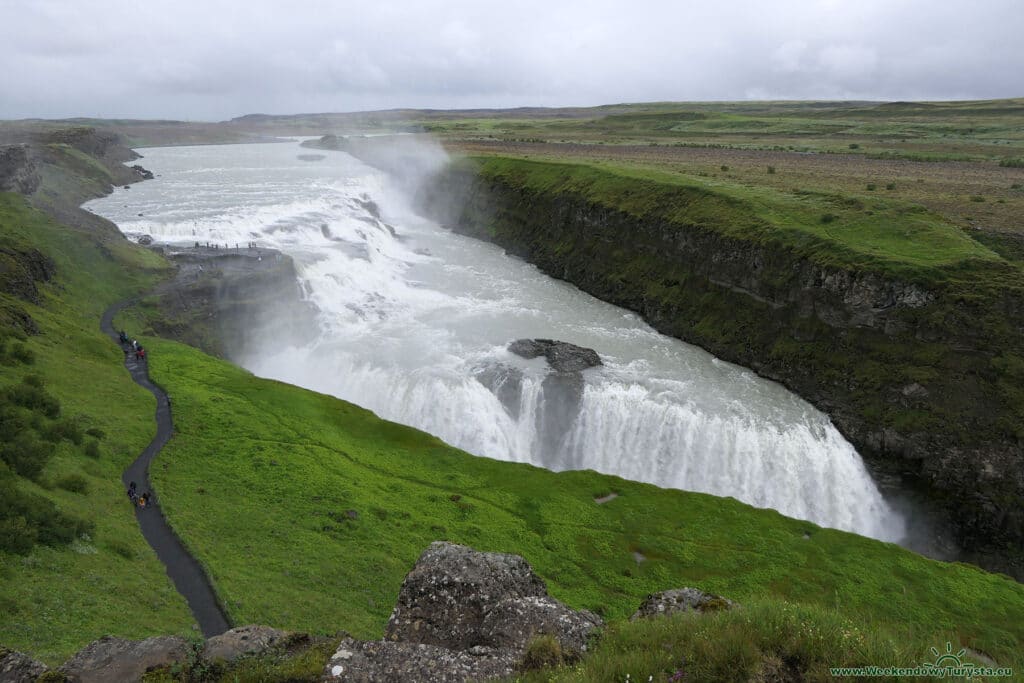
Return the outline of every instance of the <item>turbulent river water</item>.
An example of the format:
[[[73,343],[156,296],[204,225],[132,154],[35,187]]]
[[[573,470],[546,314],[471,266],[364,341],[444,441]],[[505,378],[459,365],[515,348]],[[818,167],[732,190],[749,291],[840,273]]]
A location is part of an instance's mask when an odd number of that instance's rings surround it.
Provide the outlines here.
[[[284,347],[268,337],[258,353],[236,360],[255,373],[338,396],[368,408],[386,418],[418,427],[470,452],[497,459],[529,462],[555,470],[587,468],[664,486],[728,496],[821,524],[891,541],[904,540],[906,522],[882,496],[855,449],[838,433],[826,416],[779,385],[654,330],[634,314],[595,299],[490,245],[452,233],[414,213],[407,187],[342,152],[322,152],[323,158],[313,160],[295,143],[145,149],[142,163],[158,177],[89,203],[87,208],[114,221],[127,235],[150,234],[159,242],[186,246],[207,241],[231,246],[253,242],[293,256],[305,294],[318,310],[318,324],[301,347]],[[506,351],[510,340],[535,337],[552,338],[596,349],[605,365],[583,371],[581,380],[552,379],[543,358],[527,361]],[[423,149],[421,166],[444,161],[439,150]]]

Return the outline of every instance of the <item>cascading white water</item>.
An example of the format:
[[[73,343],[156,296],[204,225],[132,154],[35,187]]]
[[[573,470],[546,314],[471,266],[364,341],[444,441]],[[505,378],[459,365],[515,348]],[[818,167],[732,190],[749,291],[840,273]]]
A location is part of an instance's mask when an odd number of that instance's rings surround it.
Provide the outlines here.
[[[822,414],[778,385],[652,330],[633,313],[602,303],[487,244],[452,234],[411,211],[405,192],[383,174],[338,151],[319,161],[299,161],[300,147],[285,143],[148,149],[143,163],[159,177],[91,203],[86,207],[116,222],[126,234],[148,233],[161,242],[183,245],[211,242],[232,246],[253,241],[294,256],[308,298],[319,310],[319,326],[301,347],[283,348],[270,337],[240,362],[253,372],[338,396],[369,408],[384,417],[418,427],[470,452],[495,458],[536,463],[555,470],[588,468],[658,485],[725,495],[821,524],[892,541],[903,540],[905,522],[886,504],[858,455]],[[505,350],[510,340],[536,337],[553,338],[596,349],[605,365],[583,371],[583,382],[551,377],[543,359],[525,360]]]

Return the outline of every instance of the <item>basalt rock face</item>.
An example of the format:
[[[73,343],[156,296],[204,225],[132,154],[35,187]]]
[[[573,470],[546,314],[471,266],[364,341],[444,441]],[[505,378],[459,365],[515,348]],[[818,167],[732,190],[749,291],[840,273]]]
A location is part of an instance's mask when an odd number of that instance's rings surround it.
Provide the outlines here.
[[[74,126],[41,134],[38,139],[44,144],[63,144],[74,148],[90,156],[117,162],[123,162],[141,158],[138,154],[124,145],[120,136],[112,132],[99,130],[86,126]]]
[[[30,157],[28,145],[11,145],[0,147],[0,191],[7,192],[15,192],[27,195],[32,193],[38,188],[40,181],[38,170]]]
[[[403,583],[396,605],[386,628],[383,642],[343,641],[325,669],[324,681],[467,681],[512,675],[532,638],[541,634],[555,636],[568,656],[584,654],[591,632],[604,625],[602,619],[589,611],[575,611],[548,596],[545,585],[521,556],[479,552],[467,547],[436,541],[423,553]]]
[[[49,668],[44,664],[20,652],[0,648],[0,683],[35,683],[38,677],[47,672]]]
[[[134,641],[107,636],[96,641],[80,651],[59,669],[71,683],[106,683],[112,681],[140,681],[145,673],[154,669],[181,664],[188,660],[190,646],[184,639],[173,636],[163,636]]]
[[[177,278],[157,289],[159,316],[150,322],[156,333],[200,348],[209,353],[236,360],[258,350],[257,344],[271,337],[275,343],[302,343],[304,331],[315,329],[315,308],[304,301],[292,259],[275,251],[200,248],[164,250],[164,255],[178,266]]]
[[[420,190],[421,211],[457,232],[490,241],[603,300],[636,311],[661,332],[688,341],[782,383],[826,413],[876,471],[926,497],[947,516],[946,525],[964,559],[1024,579],[1024,437],[1022,408],[1006,381],[1024,381],[1024,299],[1018,290],[989,288],[982,297],[948,293],[946,285],[899,279],[876,271],[835,266],[768,239],[748,239],[701,222],[685,223],[662,211],[639,215],[580,196],[537,190],[501,174],[454,164]],[[993,280],[1013,277],[1006,264],[992,263]],[[682,203],[706,201],[699,193],[680,189]]]
[[[56,267],[52,259],[35,249],[19,250],[0,246],[0,292],[37,305],[41,302],[38,283],[49,282],[56,273]]]

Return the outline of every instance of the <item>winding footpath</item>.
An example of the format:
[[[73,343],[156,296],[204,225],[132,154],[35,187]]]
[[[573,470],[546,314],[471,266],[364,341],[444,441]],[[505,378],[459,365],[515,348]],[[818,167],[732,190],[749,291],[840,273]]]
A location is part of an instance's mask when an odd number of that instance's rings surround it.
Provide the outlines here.
[[[219,603],[208,578],[198,561],[188,552],[167,522],[160,509],[157,497],[152,502],[146,509],[135,507],[135,515],[143,535],[165,566],[168,575],[178,591],[186,600],[204,636],[208,638],[225,632],[231,627]],[[127,467],[122,476],[126,491],[130,481],[136,482],[140,493],[153,490],[148,477],[149,464],[169,440],[173,430],[170,402],[165,392],[149,380],[146,360],[137,360],[129,352],[125,357],[125,364],[135,382],[151,392],[157,400],[156,416],[157,434],[139,457]],[[101,319],[101,330],[117,343],[119,338],[113,326],[113,317],[131,302],[125,301],[115,304],[106,310]]]

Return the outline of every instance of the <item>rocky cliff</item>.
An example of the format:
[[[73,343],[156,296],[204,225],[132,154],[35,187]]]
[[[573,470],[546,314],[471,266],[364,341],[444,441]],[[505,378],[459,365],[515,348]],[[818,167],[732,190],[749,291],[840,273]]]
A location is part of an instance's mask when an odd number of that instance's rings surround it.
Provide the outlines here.
[[[929,282],[836,265],[824,256],[765,238],[747,239],[704,220],[682,221],[675,212],[653,209],[641,214],[568,192],[548,192],[471,164],[455,164],[420,188],[422,210],[456,231],[493,242],[599,298],[636,311],[658,329],[781,382],[830,415],[837,426],[875,468],[926,494],[946,510],[963,558],[1024,578],[1020,547],[1024,534],[1024,401],[1011,385],[1024,376],[1024,354],[1020,333],[1024,326],[1019,279],[1008,265],[992,264],[977,285],[969,273]],[[717,199],[682,187],[671,201],[694,207]]]
[[[38,188],[40,181],[38,171],[29,155],[29,146],[24,144],[0,147],[0,191],[17,192],[23,194],[30,194]]]
[[[150,300],[148,321],[155,334],[187,343],[214,355],[236,360],[258,351],[265,338],[273,338],[273,345],[302,343],[301,335],[315,328],[315,308],[303,300],[294,263],[290,257],[269,249],[214,249],[200,248],[160,249],[177,268],[176,277],[158,288]]]

